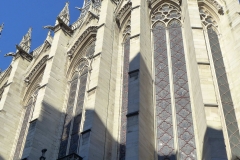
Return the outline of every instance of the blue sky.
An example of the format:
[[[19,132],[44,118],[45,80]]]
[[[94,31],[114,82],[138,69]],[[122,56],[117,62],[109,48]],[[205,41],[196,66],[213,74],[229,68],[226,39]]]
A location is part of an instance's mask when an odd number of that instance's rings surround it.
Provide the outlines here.
[[[15,52],[16,50],[15,45],[20,43],[21,39],[28,31],[29,27],[33,27],[32,34],[32,40],[31,51],[43,43],[47,35],[47,30],[43,29],[43,26],[50,25],[54,25],[57,16],[61,11],[65,5],[68,0],[0,0],[0,24],[4,23],[4,28],[2,34],[0,38],[0,69],[4,70],[8,67],[12,60],[12,57],[4,57],[4,54],[11,52]],[[75,7],[82,7],[83,3],[83,0],[69,0],[70,4],[69,6],[70,12],[70,23],[76,21],[80,14],[79,10],[75,9]]]

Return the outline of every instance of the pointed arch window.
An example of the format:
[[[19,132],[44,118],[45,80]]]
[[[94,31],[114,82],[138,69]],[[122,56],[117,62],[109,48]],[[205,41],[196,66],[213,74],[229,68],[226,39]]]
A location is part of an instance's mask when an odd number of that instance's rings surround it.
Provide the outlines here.
[[[236,156],[240,157],[240,137],[239,130],[236,117],[235,112],[234,106],[231,94],[226,71],[220,44],[217,24],[213,17],[205,8],[201,7],[199,8],[200,16],[205,32],[205,40],[207,45],[210,49],[207,51],[211,54],[208,56],[212,57],[212,60],[215,72],[215,77],[216,79],[219,92],[219,96],[220,98],[226,125],[230,146],[233,158]]]
[[[128,109],[128,79],[129,65],[129,61],[130,43],[130,36],[128,35],[126,35],[124,45],[124,56],[123,73],[123,80],[122,97],[122,101],[121,118],[121,129],[120,146],[120,158],[121,160],[125,158],[126,150],[126,139],[127,121],[127,117],[126,117]]]
[[[36,89],[36,90],[31,97],[28,102],[24,110],[24,117],[21,128],[19,136],[17,143],[16,149],[14,154],[14,158],[12,159],[20,159],[20,155],[22,158],[27,158],[29,155],[32,144],[33,138],[33,133],[34,135],[37,120],[33,120],[32,122],[32,117],[34,110],[35,104],[37,97],[39,89]],[[22,152],[22,156],[21,155]]]
[[[193,123],[191,106],[186,65],[181,22],[181,11],[179,7],[169,3],[164,3],[154,10],[152,14],[152,23],[153,25],[152,30],[153,40],[155,84],[156,124],[156,143],[158,159],[160,160],[165,159],[175,159],[175,143],[177,143],[179,155],[180,159],[197,159],[195,145]],[[173,123],[173,117],[176,117],[175,123]],[[177,142],[174,141],[176,135]],[[176,123],[176,127],[172,126]],[[171,85],[173,86],[171,90]]]
[[[77,68],[77,70],[74,74],[70,82],[70,89],[68,99],[67,109],[64,123],[62,136],[61,141],[59,152],[59,158],[66,156],[66,155],[76,153],[74,154],[79,154],[80,150],[80,146],[81,142],[80,141],[82,137],[81,132],[81,126],[83,114],[84,99],[85,95],[88,76],[88,64],[87,60],[82,60],[84,61],[81,61]]]

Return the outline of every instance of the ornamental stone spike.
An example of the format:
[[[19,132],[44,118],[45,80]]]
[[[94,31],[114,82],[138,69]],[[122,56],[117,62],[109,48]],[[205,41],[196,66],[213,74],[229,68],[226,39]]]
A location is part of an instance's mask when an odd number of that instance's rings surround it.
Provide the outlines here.
[[[66,2],[66,4],[63,9],[58,16],[58,18],[59,18],[67,25],[69,25],[70,19],[69,6],[69,2]],[[55,26],[59,23],[57,19],[55,25]]]
[[[4,27],[4,22],[1,26],[0,24],[0,38]]]
[[[24,35],[19,45],[19,47],[20,47],[27,53],[31,52],[30,51],[31,43],[31,35],[32,29],[31,26],[25,36]]]

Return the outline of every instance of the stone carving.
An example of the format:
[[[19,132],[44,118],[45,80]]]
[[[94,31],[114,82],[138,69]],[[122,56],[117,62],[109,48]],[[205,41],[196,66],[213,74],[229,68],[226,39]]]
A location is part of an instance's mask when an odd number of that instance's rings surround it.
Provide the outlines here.
[[[90,27],[86,29],[74,44],[70,50],[70,51],[67,52],[68,55],[70,59],[74,56],[73,55],[84,39],[90,35],[91,34],[96,34],[97,32],[97,28],[98,30],[97,26],[90,26]]]
[[[46,65],[46,61],[47,61],[49,56],[47,55],[43,57],[40,61],[33,69],[30,73],[25,79],[25,80],[26,83],[30,83],[33,78],[39,70],[45,63]]]
[[[116,21],[119,26],[119,28],[122,24],[127,15],[131,12],[132,4],[133,3],[129,1],[128,3],[124,5],[120,11],[118,13],[116,17]]]
[[[198,0],[198,2],[201,6],[202,5],[206,2],[205,1],[213,6],[214,10],[215,8],[217,12],[218,11],[219,14],[223,15],[224,13],[223,7],[215,0]]]
[[[216,0],[207,0],[209,3],[213,5],[218,12],[218,13],[223,14],[224,13],[223,8]]]

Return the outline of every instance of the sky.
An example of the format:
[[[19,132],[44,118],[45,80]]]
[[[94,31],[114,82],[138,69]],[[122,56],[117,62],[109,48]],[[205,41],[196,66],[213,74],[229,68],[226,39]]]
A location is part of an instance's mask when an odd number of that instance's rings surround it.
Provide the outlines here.
[[[15,45],[20,43],[23,37],[27,32],[30,27],[32,27],[32,40],[31,51],[33,50],[42,44],[46,38],[48,30],[44,29],[43,30],[43,26],[50,25],[55,25],[56,18],[63,8],[66,2],[69,1],[70,19],[70,24],[76,21],[80,15],[80,11],[74,8],[77,7],[82,7],[83,3],[83,0],[4,0],[0,0],[0,25],[4,22],[4,28],[1,35],[0,40],[0,68],[3,72],[10,64],[12,60],[12,57],[4,57],[5,54],[9,52],[16,52],[16,48]]]

